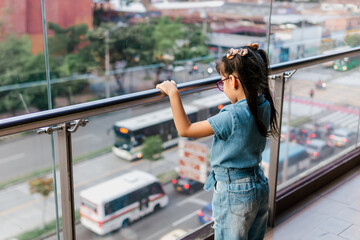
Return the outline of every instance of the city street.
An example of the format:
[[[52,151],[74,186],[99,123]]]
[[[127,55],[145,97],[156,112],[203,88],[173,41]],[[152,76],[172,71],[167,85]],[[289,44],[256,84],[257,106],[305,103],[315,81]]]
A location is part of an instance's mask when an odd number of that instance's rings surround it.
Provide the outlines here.
[[[169,171],[177,166],[178,162],[178,152],[176,147],[163,152],[163,160],[152,162],[148,160],[141,160],[130,162],[119,159],[111,153],[106,154],[101,156],[75,165],[73,170],[74,178],[75,200],[75,208],[78,209],[80,201],[79,194],[81,190],[97,184],[106,180],[111,179],[133,169],[147,171],[155,175]],[[0,239],[5,239],[35,228],[41,226],[44,203],[44,199],[38,195],[30,195],[28,183],[14,185],[0,191]],[[55,208],[54,193],[46,201],[46,212],[45,217],[46,221],[55,220]],[[193,213],[197,209],[199,209],[199,205],[195,203],[196,209],[193,205],[187,210],[179,210],[179,213],[186,215],[175,215],[173,219],[179,219],[187,215],[189,211]],[[166,186],[166,192],[169,192],[171,202],[172,196],[172,185]],[[179,201],[185,200],[183,196],[178,193],[173,193],[177,197],[173,197]],[[61,203],[60,195],[59,174],[57,174],[58,184],[58,202]],[[211,143],[212,137],[202,139],[203,142],[209,146]],[[169,222],[165,219],[162,220],[166,221],[158,226],[164,226],[164,224]],[[208,203],[212,197],[209,194],[210,198],[205,198]],[[168,207],[171,211],[173,211],[174,207]],[[59,212],[61,215],[61,206],[59,206]],[[200,200],[197,202],[206,203]],[[187,206],[187,204],[180,204],[180,206],[184,205]]]
[[[174,191],[172,184],[166,184],[165,190],[169,197],[169,203],[167,207],[158,212],[149,215],[131,224],[131,226],[125,229],[108,234],[104,236],[99,236],[80,224],[76,225],[76,235],[78,240],[107,239],[107,240],[111,239],[156,240],[167,233],[175,229],[181,229],[187,232],[191,231],[202,225],[198,219],[198,215],[197,214],[200,209],[211,201],[212,197],[212,192],[209,193],[203,190],[200,191],[190,196],[185,194],[178,193]],[[53,240],[58,239],[55,237],[51,237],[46,240]]]

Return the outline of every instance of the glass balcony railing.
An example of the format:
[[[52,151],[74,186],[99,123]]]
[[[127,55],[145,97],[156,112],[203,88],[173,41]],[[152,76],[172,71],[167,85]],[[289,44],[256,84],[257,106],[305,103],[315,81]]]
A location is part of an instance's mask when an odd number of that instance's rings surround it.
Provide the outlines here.
[[[359,133],[360,114],[359,97],[359,8],[356,3],[340,4],[315,1],[304,2],[263,0],[221,1],[152,1],[150,6],[143,6],[141,1],[76,0],[31,1],[26,0],[0,1],[0,128],[1,166],[0,191],[3,208],[0,212],[0,239],[35,239],[39,237],[51,239],[99,239],[94,233],[100,227],[106,227],[118,220],[114,228],[132,223],[130,227],[109,234],[115,238],[158,239],[189,234],[199,226],[204,237],[212,228],[201,230],[201,225],[211,220],[211,210],[207,205],[212,199],[205,191],[185,189],[183,194],[171,181],[178,176],[179,150],[176,146],[177,135],[171,122],[164,122],[164,126],[153,128],[166,148],[155,162],[140,155],[147,135],[140,129],[117,128],[116,123],[135,121],[148,114],[164,111],[169,107],[154,86],[167,79],[174,79],[179,85],[193,118],[202,119],[217,113],[226,102],[216,98],[211,106],[202,98],[218,95],[213,89],[218,78],[214,63],[231,47],[239,47],[255,41],[268,52],[271,64],[271,82],[281,120],[281,141],[269,140],[263,156],[262,167],[271,180],[271,204],[270,226],[274,223],[277,197],[296,184],[333,165],[339,164],[340,158],[358,148],[360,142]],[[158,212],[146,217],[139,213],[140,220],[119,218],[113,210],[126,205],[123,199],[94,208],[93,202],[80,196],[85,190],[133,170],[143,170],[159,178],[168,199],[168,205]],[[150,212],[157,206],[140,198],[138,206]],[[210,148],[211,138],[196,140]],[[88,216],[89,221],[80,223],[81,216]],[[33,185],[41,188],[31,194]],[[148,192],[160,190],[154,185]],[[98,212],[104,214],[102,219],[96,217]],[[289,76],[293,68],[298,70]],[[155,122],[156,117],[149,117]]]
[[[211,201],[211,194],[196,187],[176,185],[171,180],[185,181],[178,177],[179,151],[177,147],[177,137],[171,118],[167,102],[158,101],[164,99],[156,89],[67,107],[0,120],[1,136],[11,136],[2,139],[4,172],[2,180],[17,179],[18,184],[3,189],[7,202],[13,198],[23,200],[10,201],[12,206],[6,208],[2,213],[6,219],[12,215],[19,225],[23,224],[21,214],[32,206],[46,206],[54,212],[46,211],[45,219],[41,216],[42,210],[35,211],[33,220],[23,232],[28,238],[36,226],[45,231],[47,227],[56,232],[56,213],[63,217],[59,222],[62,230],[59,238],[68,239],[91,239],[95,236],[112,234],[113,237],[132,236],[136,239],[158,239],[171,233],[181,235],[189,234],[204,223],[211,221],[211,210],[208,205]],[[358,130],[359,114],[355,105],[351,107],[351,100],[338,96],[331,101],[337,86],[336,81],[342,77],[351,79],[352,75],[358,72],[338,73],[338,79],[325,81],[326,85],[319,88],[316,76],[324,77],[327,70],[320,63],[330,59],[358,54],[360,49],[353,49],[339,54],[276,65],[271,68],[273,74],[272,82],[275,101],[282,119],[282,136],[280,142],[270,138],[268,146],[263,155],[262,166],[271,181],[278,180],[272,186],[273,200],[276,195],[276,188],[280,191],[358,147]],[[216,77],[180,84],[179,88],[184,97],[184,103],[192,120],[203,119],[217,113],[222,106],[229,102],[214,89]],[[134,170],[141,171],[157,177],[132,195],[121,193],[115,199],[110,195],[129,187],[137,174]],[[143,147],[150,143],[145,143],[150,135],[155,135],[167,150],[153,154],[155,161],[150,161],[151,157],[138,155],[144,153]],[[37,185],[43,178],[52,193],[45,197],[40,194],[31,194],[29,173],[34,174]],[[349,129],[356,133],[355,140],[339,141],[335,138],[336,131]],[[332,152],[322,158],[316,158],[312,145],[321,143]],[[53,165],[56,169],[61,207],[57,208],[53,186]],[[45,134],[35,135],[30,129],[38,129],[39,133],[54,133],[55,163],[52,159],[51,146],[51,136]],[[291,76],[274,74],[298,67],[300,69]],[[304,141],[296,135],[303,129],[309,131]],[[211,138],[196,140],[210,148]],[[19,231],[9,232],[4,238],[16,236],[21,237]],[[137,211],[132,218],[121,217],[128,211]],[[332,119],[333,129],[325,128],[326,119]],[[22,198],[16,197],[16,192],[24,194]],[[302,68],[312,61],[314,66]],[[292,153],[296,150],[300,153],[294,158]],[[127,181],[118,178],[127,174]],[[47,239],[57,239],[56,233]],[[272,167],[278,163],[277,173]],[[9,163],[17,163],[22,167],[17,167]],[[29,182],[20,179],[25,175]],[[346,91],[356,91],[354,86]],[[311,89],[314,96],[307,95]],[[273,157],[278,154],[279,161]],[[42,228],[43,219],[46,227]],[[18,148],[20,142],[23,147]]]

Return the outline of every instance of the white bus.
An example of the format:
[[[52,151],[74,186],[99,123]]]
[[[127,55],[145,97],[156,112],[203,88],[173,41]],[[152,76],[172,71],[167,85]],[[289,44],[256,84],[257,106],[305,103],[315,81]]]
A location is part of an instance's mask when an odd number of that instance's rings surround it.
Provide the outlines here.
[[[142,158],[142,145],[146,137],[157,135],[161,137],[164,149],[176,145],[178,142],[179,137],[174,124],[171,108],[167,108],[137,116],[116,122],[114,126],[115,142],[112,148],[113,153],[120,158],[127,160],[132,160]],[[218,113],[223,106],[230,103],[225,94],[222,93],[218,94],[213,94],[207,97],[197,99],[191,103],[187,104],[184,104],[184,108],[191,122],[203,120]]]
[[[102,235],[128,225],[135,220],[143,216],[156,211],[164,207],[168,204],[168,198],[157,178],[150,174],[142,171],[135,170],[110,180],[84,190],[80,192],[80,215],[81,224],[97,234]]]

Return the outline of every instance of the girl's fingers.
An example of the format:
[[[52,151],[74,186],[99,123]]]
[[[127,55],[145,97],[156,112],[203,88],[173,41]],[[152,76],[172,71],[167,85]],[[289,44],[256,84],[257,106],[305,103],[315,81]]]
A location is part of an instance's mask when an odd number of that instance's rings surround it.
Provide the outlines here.
[[[164,90],[162,89],[161,84],[157,84],[156,87],[156,89],[158,89],[164,94],[166,94]]]

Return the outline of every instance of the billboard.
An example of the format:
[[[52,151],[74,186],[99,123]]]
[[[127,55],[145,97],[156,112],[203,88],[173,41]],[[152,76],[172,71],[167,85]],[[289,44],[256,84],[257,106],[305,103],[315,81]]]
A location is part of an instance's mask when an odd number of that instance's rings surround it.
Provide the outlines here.
[[[205,144],[187,140],[182,138],[179,142],[179,174],[186,177],[200,182],[205,183],[207,176],[207,168],[208,164],[207,157],[207,147]]]

